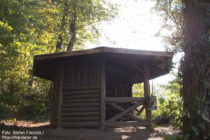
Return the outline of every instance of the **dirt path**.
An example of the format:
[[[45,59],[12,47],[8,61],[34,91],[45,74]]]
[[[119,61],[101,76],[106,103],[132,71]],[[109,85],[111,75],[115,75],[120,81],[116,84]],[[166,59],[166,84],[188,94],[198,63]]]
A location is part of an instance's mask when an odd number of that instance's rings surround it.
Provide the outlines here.
[[[15,135],[22,136],[36,136],[38,140],[162,140],[166,136],[173,137],[178,135],[179,131],[175,130],[171,127],[167,125],[168,126],[160,126],[156,128],[155,127],[153,131],[150,131],[144,127],[133,127],[131,126],[127,127],[113,128],[109,128],[103,131],[102,131],[95,129],[58,129],[50,128],[48,122],[42,123],[37,123],[22,121],[17,121],[14,126],[14,122],[4,122],[4,123],[7,127],[8,128],[14,128],[12,129],[2,129],[2,132],[6,130],[10,132],[14,131],[25,133],[25,135],[23,134],[17,134]],[[10,135],[5,135],[8,136],[12,136]]]

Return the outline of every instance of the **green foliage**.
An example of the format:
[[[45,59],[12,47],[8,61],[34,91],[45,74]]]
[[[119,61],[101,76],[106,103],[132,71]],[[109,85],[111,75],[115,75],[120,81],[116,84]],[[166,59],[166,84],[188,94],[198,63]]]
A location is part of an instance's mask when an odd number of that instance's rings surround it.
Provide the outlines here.
[[[36,94],[28,94],[30,95],[26,95],[23,101],[24,101],[19,107],[18,113],[17,115],[19,119],[32,120],[41,121],[45,121],[49,120],[49,114],[50,110],[49,105],[50,107],[48,98],[45,94],[45,96],[41,96]],[[23,115],[23,114],[27,114],[28,115]]]
[[[133,97],[144,97],[144,89],[143,84],[134,84],[132,88],[132,91]]]
[[[183,38],[183,26],[184,22],[183,11],[183,7],[182,0],[154,0],[152,1],[156,1],[156,5],[153,7],[153,11],[157,13],[157,15],[161,16],[162,18],[162,26],[158,33],[155,35],[162,38],[163,39],[163,43],[166,45],[166,49],[172,51],[176,52],[182,50]]]
[[[10,119],[15,118],[20,119],[45,121],[49,119],[49,98],[47,94],[46,94],[49,89],[47,86],[43,87],[43,84],[42,87],[38,89],[40,90],[34,90],[34,89],[29,93],[25,92],[19,93],[21,92],[11,94],[5,93],[0,94],[0,113],[2,114],[0,117],[0,119]],[[42,91],[41,88],[45,88]]]
[[[58,40],[57,44],[58,46],[57,51],[63,51],[67,49],[69,49],[69,45],[72,40],[73,44],[72,49],[83,49],[85,44],[89,41],[90,42],[95,42],[96,40],[100,35],[99,23],[103,22],[104,21],[109,21],[114,18],[117,14],[117,7],[109,2],[105,0],[54,0],[51,4],[56,6],[57,7],[59,12],[57,14],[57,36]]]
[[[179,127],[181,126],[182,108],[182,99],[180,96],[180,84],[178,79],[176,79],[172,81],[167,85],[161,86],[161,92],[159,96],[158,97],[158,110],[154,111],[153,110],[153,115],[154,121],[158,124],[165,123],[169,123],[175,126]]]
[[[78,18],[77,22],[76,31],[77,32],[76,49],[81,49],[87,41],[93,41],[100,33],[97,23],[112,19],[116,13],[116,6],[104,0],[90,0],[86,1],[78,0],[44,0],[40,1],[36,0],[1,0],[0,3],[0,115],[0,119],[14,118],[15,117],[25,119],[34,119],[45,120],[49,114],[48,92],[51,82],[32,77],[33,61],[33,56],[41,54],[51,53],[55,52],[59,34],[61,33],[64,41],[62,45],[65,46],[61,51],[65,50],[68,41],[71,36],[70,31],[71,30],[69,24],[73,15],[73,10],[75,10]],[[62,19],[64,10],[67,14],[65,20],[66,23],[63,29],[61,27]],[[75,4],[77,9],[73,9]],[[41,118],[37,118],[37,116],[41,116]]]
[[[177,79],[173,80],[166,85],[163,85],[159,88],[161,88],[161,92],[157,97],[158,101],[157,102],[157,108],[159,109],[152,111],[153,119],[156,124],[167,124],[169,123],[175,126],[179,127],[181,126],[182,108],[182,99],[180,95],[180,81],[177,77]],[[133,87],[132,91],[133,93],[133,97],[144,97],[144,89],[143,84],[134,84]],[[143,118],[145,118],[145,112],[143,112],[140,117]]]
[[[210,120],[208,116],[208,111],[210,111],[210,109],[208,108],[207,108],[210,104],[209,100],[206,101],[201,98],[197,97],[194,97],[193,100],[192,104],[193,108],[193,112],[190,112],[187,110],[184,111],[183,116],[184,117],[188,119],[189,127],[188,134],[184,136],[188,139],[189,135],[196,137],[202,138],[202,139],[206,140],[210,137],[210,133],[209,128]],[[209,95],[205,95],[210,97],[210,93],[207,94]]]

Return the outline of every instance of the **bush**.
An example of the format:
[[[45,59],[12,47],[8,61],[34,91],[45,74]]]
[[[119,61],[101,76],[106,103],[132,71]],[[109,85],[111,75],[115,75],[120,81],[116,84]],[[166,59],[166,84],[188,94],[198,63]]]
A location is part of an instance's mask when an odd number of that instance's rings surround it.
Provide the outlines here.
[[[24,103],[20,106],[19,111],[18,117],[21,119],[30,120],[40,121],[44,121],[49,119],[49,106],[48,97],[46,96],[42,96],[34,94],[30,94],[26,96],[25,97]],[[41,120],[37,119],[40,118]]]
[[[42,121],[49,120],[49,106],[48,97],[43,95],[41,96],[38,94],[29,94],[25,95],[21,94],[16,95],[2,94],[0,96],[0,118],[1,120],[14,118],[21,119],[29,120]]]
[[[161,91],[162,91],[159,96],[160,96],[158,99],[158,110],[154,111],[153,112],[153,118],[156,124],[167,124],[169,123],[176,126],[180,127],[181,125],[181,121],[182,103],[182,99],[180,95],[180,85],[177,79],[173,81],[171,81],[168,85],[162,86],[161,87]]]

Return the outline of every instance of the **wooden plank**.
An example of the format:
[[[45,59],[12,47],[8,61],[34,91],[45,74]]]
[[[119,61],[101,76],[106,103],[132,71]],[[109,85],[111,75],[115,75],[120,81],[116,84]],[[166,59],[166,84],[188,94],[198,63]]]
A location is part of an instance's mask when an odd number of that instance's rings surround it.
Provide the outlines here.
[[[80,122],[84,122],[95,121],[99,121],[99,116],[91,116],[87,117],[62,117],[62,120],[60,121],[65,122],[78,122],[76,121]]]
[[[145,100],[145,98],[143,97],[106,97],[105,100],[107,102],[121,103],[125,103],[138,102],[142,102],[142,104]]]
[[[89,86],[79,86],[67,87],[63,87],[63,90],[72,90],[70,91],[78,90],[82,90],[95,89],[100,89],[100,85],[93,85]]]
[[[100,110],[101,109],[97,106],[98,107],[87,107],[89,108],[85,107],[74,107],[62,108],[62,113],[67,112],[95,112]]]
[[[149,123],[145,121],[143,122],[129,121],[131,122],[106,122],[106,126],[109,127],[116,127],[131,126],[145,126],[145,127],[149,126]]]
[[[90,96],[92,97],[81,98],[75,97],[77,98],[73,97],[74,98],[70,97],[63,97],[63,101],[68,102],[96,102],[101,101],[99,100],[101,99],[96,96]]]
[[[78,103],[82,103],[80,104],[87,103],[91,103],[98,102],[101,100],[98,98],[93,98],[79,99],[72,99],[68,98],[70,99],[64,99],[63,102],[64,104],[68,103],[66,104],[71,103],[71,104]]]
[[[106,90],[106,68],[105,55],[101,55],[101,69],[100,67],[101,71],[101,91],[100,106],[100,129],[104,129],[105,127],[105,110],[106,112],[105,106]]]
[[[98,93],[99,95],[100,90],[93,90],[81,91],[77,90],[79,91],[63,91],[65,96],[68,96],[82,94],[82,95],[85,94],[93,94]]]
[[[88,107],[86,108],[91,107],[96,107],[100,105],[100,104],[96,102],[92,103],[93,102],[89,103],[72,103],[74,104],[69,103],[71,104],[67,103],[63,104],[64,105],[61,107],[65,108],[69,108],[74,107],[72,108],[79,107]]]
[[[144,121],[142,119],[132,113],[128,113],[128,115],[126,115],[133,119],[137,121],[141,121],[139,122]],[[111,104],[109,105],[111,105],[119,110],[123,112],[124,110],[125,112],[125,109],[121,107],[120,106],[113,103]]]
[[[144,64],[144,91],[145,101],[146,115],[146,119],[149,123],[151,127],[152,125],[152,118],[150,106],[151,99],[149,98],[151,98],[150,91],[149,76],[149,68],[148,64]]]
[[[143,103],[138,102],[140,103],[137,103],[130,107],[126,109],[122,112],[116,115],[107,121],[108,122],[116,121],[117,120],[124,116],[133,110],[137,107]]]
[[[82,116],[80,117],[85,116],[99,116],[100,114],[98,111],[96,112],[62,112],[62,116],[66,116],[70,117],[75,116]]]
[[[93,98],[99,98],[100,94],[98,91],[98,93],[86,94],[72,94],[74,95],[68,94],[67,96],[65,93],[63,98],[66,99],[70,99],[68,98],[73,99],[82,99],[86,98],[84,99]]]

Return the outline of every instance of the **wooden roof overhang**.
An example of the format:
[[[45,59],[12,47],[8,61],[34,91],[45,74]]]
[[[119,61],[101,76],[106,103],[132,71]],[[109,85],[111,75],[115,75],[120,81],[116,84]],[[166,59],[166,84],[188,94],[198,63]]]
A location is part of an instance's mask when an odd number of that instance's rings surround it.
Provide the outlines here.
[[[104,54],[106,57],[106,69],[109,73],[110,74],[114,76],[121,75],[129,75],[133,82],[134,83],[142,82],[143,80],[143,72],[142,74],[143,69],[143,65],[145,65],[145,64],[149,66],[150,77],[148,78],[152,79],[162,75],[166,74],[170,71],[173,54],[173,53],[169,52],[149,51],[138,50],[119,48],[101,47],[96,48],[78,51],[66,52],[56,53],[50,54],[38,55],[34,57],[34,76],[35,76],[49,80],[53,81],[54,79],[57,64],[62,63],[62,61],[67,61],[76,56],[77,57],[87,55],[97,55]]]

